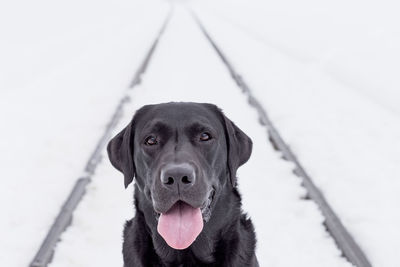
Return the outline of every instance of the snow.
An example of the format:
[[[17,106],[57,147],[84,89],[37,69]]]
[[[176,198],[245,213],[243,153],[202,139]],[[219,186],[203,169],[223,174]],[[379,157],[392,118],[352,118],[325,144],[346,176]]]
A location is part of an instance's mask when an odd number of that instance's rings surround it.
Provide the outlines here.
[[[0,86],[1,90],[0,105],[0,122],[2,126],[0,145],[1,174],[0,199],[2,214],[0,222],[0,249],[5,256],[0,257],[0,266],[27,266],[34,255],[77,178],[81,176],[85,164],[123,92],[129,84],[134,72],[157,33],[169,9],[169,5],[155,1],[114,1],[112,6],[105,1],[69,1],[63,4],[56,4],[51,1],[2,2],[0,9],[0,29],[2,35],[0,45]]]
[[[400,70],[400,41],[398,9],[400,4],[393,0],[374,1],[342,0],[331,2],[311,0],[300,1],[224,0],[174,1],[177,6],[172,20],[160,42],[141,85],[130,92],[132,98],[115,133],[127,124],[136,110],[145,104],[175,101],[211,102],[219,105],[232,120],[254,140],[254,150],[251,159],[238,172],[244,207],[254,222],[258,239],[257,255],[262,266],[352,266],[343,257],[322,224],[323,218],[315,203],[303,199],[305,192],[300,179],[292,174],[293,166],[282,160],[267,141],[266,129],[259,124],[256,114],[232,80],[226,69],[187,11],[179,6],[187,2],[198,14],[213,37],[243,76],[303,165],[368,257],[374,266],[396,267],[400,265],[397,255],[400,244],[400,213],[396,207],[400,200],[400,96],[398,74]],[[119,100],[125,92],[136,70],[159,30],[170,8],[168,1],[146,0],[121,0],[113,1],[73,0],[65,2],[20,0],[0,3],[0,122],[3,128],[0,132],[1,167],[0,198],[2,213],[0,224],[0,249],[6,257],[0,257],[0,266],[26,266],[32,259],[74,183],[82,174],[83,169]],[[132,204],[132,185],[125,191],[122,175],[111,166],[104,153],[104,159],[98,168],[86,195],[74,214],[73,223],[63,236],[50,266],[122,266],[122,228],[125,221],[134,215]]]
[[[146,104],[173,101],[211,102],[220,106],[231,119],[253,139],[254,149],[251,159],[239,171],[239,185],[243,194],[244,208],[254,221],[258,238],[258,248],[257,253],[261,266],[319,266],[322,261],[325,266],[351,266],[340,256],[340,252],[322,225],[323,219],[314,202],[301,200],[305,193],[298,178],[291,173],[292,166],[280,158],[280,154],[275,152],[267,141],[266,130],[258,122],[256,113],[248,104],[245,98],[230,77],[224,66],[191,17],[185,10],[177,8],[171,22],[162,38],[140,86],[135,88],[131,94],[132,101],[126,109],[124,118],[117,131],[128,124],[135,110]],[[132,200],[127,200],[127,194],[124,190],[122,177],[105,159],[91,186],[89,193],[77,210],[72,227],[63,236],[51,266],[108,266],[121,261],[121,228],[124,221],[133,217],[127,210],[132,208]],[[131,186],[127,193],[132,198]]]
[[[312,0],[298,1],[292,0],[274,1],[252,0],[221,0],[217,1],[205,0],[203,1],[190,1],[204,8],[210,14],[215,14],[240,31],[246,32],[249,37],[257,40],[289,57],[294,61],[308,65],[314,65],[333,79],[370,99],[385,108],[400,115],[399,79],[396,77],[400,70],[400,39],[398,10],[400,9],[400,2],[393,0],[374,1],[348,0],[324,1]]]
[[[399,266],[400,262],[397,255],[400,244],[400,232],[398,228],[400,221],[400,213],[393,203],[400,203],[400,163],[399,155],[400,151],[400,114],[394,113],[389,101],[386,107],[378,100],[368,98],[356,88],[352,88],[332,76],[322,65],[300,60],[262,41],[254,39],[248,32],[240,30],[219,16],[209,15],[208,9],[199,8],[199,12],[211,34],[242,74],[253,90],[256,96],[263,102],[276,125],[299,158],[301,162],[324,194],[347,228],[370,259],[373,266]],[[383,82],[381,95],[394,103],[400,104],[400,94],[395,91],[391,95]],[[360,77],[349,71],[347,75],[357,83]],[[319,57],[317,52],[312,56]],[[368,65],[364,68],[374,68]],[[369,89],[365,88],[368,96]]]

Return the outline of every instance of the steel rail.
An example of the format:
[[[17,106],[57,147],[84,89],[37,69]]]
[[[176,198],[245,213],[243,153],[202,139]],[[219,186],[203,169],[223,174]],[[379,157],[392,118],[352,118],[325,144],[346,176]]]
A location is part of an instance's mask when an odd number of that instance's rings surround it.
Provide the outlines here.
[[[242,91],[247,96],[249,104],[257,111],[260,123],[266,127],[268,132],[269,140],[275,149],[281,151],[284,159],[293,162],[295,166],[293,173],[302,178],[302,185],[306,188],[308,196],[311,199],[318,205],[325,219],[324,223],[328,231],[335,241],[338,247],[342,252],[344,257],[350,262],[356,266],[361,267],[370,267],[372,266],[364,253],[344,226],[321,192],[313,182],[311,178],[300,163],[296,156],[281,136],[276,128],[268,116],[266,111],[260,102],[254,96],[250,88],[244,80],[242,75],[235,69],[221,49],[212,38],[197,15],[191,10],[192,15],[203,33],[227,68],[231,76]]]
[[[142,75],[144,74],[158,44],[160,39],[166,28],[172,14],[172,9],[171,9],[150,48],[146,54],[129,85],[127,90],[117,106],[94,150],[88,160],[84,169],[84,174],[77,180],[68,197],[64,203],[36,254],[28,267],[45,267],[52,261],[53,255],[57,244],[60,239],[62,234],[72,222],[73,214],[74,211],[85,194],[87,186],[91,181],[96,169],[102,158],[102,152],[111,136],[113,130],[122,117],[125,104],[130,101],[129,90],[140,84]]]

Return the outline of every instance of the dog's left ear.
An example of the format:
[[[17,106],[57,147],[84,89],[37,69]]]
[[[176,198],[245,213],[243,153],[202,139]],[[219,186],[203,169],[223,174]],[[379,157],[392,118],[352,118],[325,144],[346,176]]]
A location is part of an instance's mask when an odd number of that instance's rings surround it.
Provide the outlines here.
[[[133,139],[133,127],[131,122],[119,133],[109,142],[107,148],[108,156],[113,166],[117,169],[124,174],[124,180],[125,188],[132,182],[136,171],[132,153],[133,145],[131,140]]]
[[[252,140],[239,128],[229,119],[221,112],[224,121],[225,127],[225,132],[227,141],[228,155],[228,166],[230,174],[230,178],[233,188],[236,184],[236,172],[238,168],[242,165],[247,162],[250,157],[252,150]]]

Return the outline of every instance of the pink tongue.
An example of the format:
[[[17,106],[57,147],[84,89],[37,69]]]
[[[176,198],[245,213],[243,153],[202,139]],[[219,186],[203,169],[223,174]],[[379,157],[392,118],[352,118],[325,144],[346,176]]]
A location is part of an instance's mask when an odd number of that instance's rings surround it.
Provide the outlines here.
[[[183,202],[179,201],[168,211],[160,216],[157,229],[159,233],[164,239],[169,246],[175,249],[184,249],[190,246],[195,240],[202,230],[203,226],[203,221],[201,212],[199,208],[194,208],[187,204]]]

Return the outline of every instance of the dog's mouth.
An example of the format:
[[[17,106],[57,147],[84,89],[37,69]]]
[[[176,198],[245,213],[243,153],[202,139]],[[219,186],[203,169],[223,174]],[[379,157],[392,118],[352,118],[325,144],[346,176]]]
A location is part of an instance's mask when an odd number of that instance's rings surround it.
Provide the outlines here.
[[[169,246],[175,249],[185,249],[191,245],[196,239],[203,229],[204,223],[203,221],[207,222],[211,215],[211,205],[213,202],[215,192],[214,188],[210,192],[208,197],[201,207],[195,208],[183,201],[179,200],[165,213],[158,214],[158,223],[157,230]]]
[[[203,216],[203,220],[206,222],[208,222],[211,216],[211,206],[213,203],[215,194],[215,190],[216,189],[212,188],[207,199],[203,204],[201,208],[201,211]]]
[[[211,216],[211,207],[213,203],[215,194],[215,189],[213,188],[209,191],[208,197],[201,206],[200,209],[203,217],[203,221],[208,222]],[[154,211],[154,215],[157,221],[159,220],[161,213]],[[178,202],[181,200],[177,201]],[[182,202],[184,202],[183,200]]]

